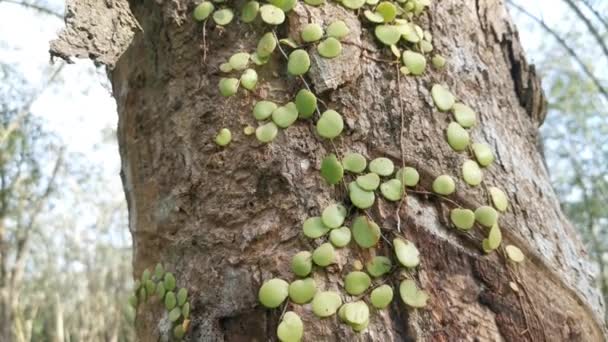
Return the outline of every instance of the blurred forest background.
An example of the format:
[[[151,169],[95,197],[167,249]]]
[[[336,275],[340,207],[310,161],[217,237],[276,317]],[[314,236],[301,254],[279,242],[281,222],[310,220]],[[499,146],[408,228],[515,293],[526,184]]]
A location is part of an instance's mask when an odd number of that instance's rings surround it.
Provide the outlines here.
[[[62,0],[0,0],[0,329],[13,329],[19,341],[134,341],[132,324],[134,312],[128,305],[126,298],[132,285],[130,238],[127,223],[127,212],[119,175],[120,163],[115,134],[117,115],[104,69],[84,60],[68,66],[61,62],[49,63],[48,45],[63,25],[64,4]],[[549,101],[549,114],[541,130],[545,157],[552,180],[564,210],[578,228],[598,271],[598,285],[608,299],[607,257],[608,245],[608,100],[608,0],[541,0],[532,2],[508,0],[509,9],[517,24],[529,58],[537,67],[543,78],[545,91]]]

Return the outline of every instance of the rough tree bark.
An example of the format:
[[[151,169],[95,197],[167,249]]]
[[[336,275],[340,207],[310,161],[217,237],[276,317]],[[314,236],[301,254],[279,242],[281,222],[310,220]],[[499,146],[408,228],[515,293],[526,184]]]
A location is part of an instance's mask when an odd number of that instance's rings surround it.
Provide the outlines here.
[[[323,61],[311,50],[313,63],[309,77],[313,89],[331,107],[345,115],[346,130],[335,143],[338,151],[357,150],[370,158],[389,156],[398,164],[404,163],[419,168],[422,188],[428,189],[434,177],[446,172],[458,178],[458,191],[451,199],[473,209],[488,202],[483,187],[469,188],[460,179],[460,167],[466,156],[452,152],[443,135],[450,118],[433,107],[429,90],[434,83],[443,83],[479,113],[480,125],[471,132],[473,140],[490,143],[498,160],[485,173],[485,184],[502,186],[510,198],[510,209],[500,220],[505,242],[524,249],[528,261],[517,267],[506,261],[502,252],[484,255],[480,248],[482,233],[458,234],[446,223],[450,204],[432,197],[411,193],[400,213],[404,236],[418,245],[422,261],[415,277],[431,297],[426,309],[411,311],[395,299],[389,309],[373,314],[369,329],[358,335],[335,318],[315,319],[307,307],[291,307],[304,318],[306,341],[499,341],[602,341],[606,335],[601,319],[604,308],[579,238],[560,210],[538,150],[538,128],[545,116],[545,102],[534,67],[527,65],[518,36],[502,1],[436,0],[422,19],[422,25],[433,33],[435,49],[449,58],[447,72],[431,71],[420,77],[398,77],[394,66],[379,61],[389,55],[375,43],[369,31],[354,14],[331,2],[320,8],[305,8],[299,3],[278,35],[296,34],[304,23],[343,20],[352,28],[341,58]],[[218,94],[219,65],[235,52],[254,50],[258,39],[268,28],[234,22],[224,29],[191,21],[192,2],[184,1],[131,1],[129,8],[143,30],[137,30],[119,0],[106,2],[113,5],[95,11],[98,0],[82,1],[89,11],[77,13],[76,2],[68,5],[68,29],[51,50],[60,57],[87,56],[88,46],[97,49],[90,57],[108,63],[119,114],[118,132],[124,185],[129,207],[136,277],[147,267],[162,261],[189,290],[193,306],[191,328],[187,335],[190,341],[273,341],[280,310],[263,310],[255,297],[262,281],[276,276],[291,280],[290,259],[295,252],[318,246],[301,235],[301,223],[331,202],[345,199],[343,188],[325,186],[319,174],[320,159],[333,151],[331,144],[316,137],[312,124],[303,121],[282,132],[274,142],[265,146],[242,134],[243,125],[255,123],[250,112],[256,98],[265,97],[286,103],[303,84],[285,74],[285,64],[278,52],[262,70],[257,91],[225,99]],[[383,244],[374,252],[353,248],[340,250],[337,265],[315,275],[319,287],[343,292],[341,280],[355,260],[366,261],[374,253],[390,255],[389,247]],[[155,341],[166,332],[161,307],[141,306],[137,316],[137,334],[141,341]],[[370,213],[389,236],[396,231],[395,205],[379,200]],[[112,6],[119,9],[108,19],[122,35],[107,35],[97,27],[88,27],[78,16],[99,16]],[[114,50],[102,44],[134,33],[133,41],[118,60]],[[231,128],[234,140],[228,148],[217,148],[212,139],[221,127]],[[513,291],[511,281],[520,289]],[[76,47],[65,42],[76,41]]]

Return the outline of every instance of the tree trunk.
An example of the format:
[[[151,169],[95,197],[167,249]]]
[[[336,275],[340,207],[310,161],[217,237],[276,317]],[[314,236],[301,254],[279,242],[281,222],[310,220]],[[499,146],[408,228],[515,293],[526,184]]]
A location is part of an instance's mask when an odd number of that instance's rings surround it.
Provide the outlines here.
[[[403,207],[379,199],[369,212],[389,239],[399,234],[415,243],[421,253],[421,263],[412,276],[430,296],[427,308],[409,310],[397,296],[388,309],[373,312],[368,329],[358,334],[335,318],[315,319],[308,306],[287,305],[304,319],[306,341],[500,341],[604,341],[603,308],[581,241],[560,210],[538,149],[538,127],[545,116],[545,102],[534,68],[526,63],[517,35],[502,1],[438,0],[420,18],[420,25],[432,33],[435,50],[448,58],[448,68],[442,72],[429,68],[422,77],[399,76],[389,51],[376,42],[366,22],[331,1],[318,9],[299,3],[278,32],[279,37],[296,37],[306,22],[328,23],[341,18],[351,27],[340,57],[332,60],[321,59],[311,48],[312,67],[307,77],[315,94],[345,117],[345,131],[334,142],[338,154],[356,150],[370,159],[387,156],[399,165],[415,166],[422,176],[419,187],[410,192]],[[290,259],[298,251],[311,250],[322,242],[307,240],[301,233],[302,222],[335,201],[346,203],[349,197],[341,186],[329,187],[320,176],[320,161],[335,148],[315,134],[313,123],[299,120],[268,145],[242,133],[244,125],[255,125],[251,113],[254,102],[265,97],[286,104],[303,85],[299,79],[286,75],[286,63],[277,50],[268,64],[258,69],[261,78],[255,93],[240,90],[237,96],[225,99],[218,93],[219,65],[235,52],[252,51],[269,26],[244,24],[236,20],[224,28],[191,20],[192,4],[182,0],[160,2],[131,0],[130,9],[142,28],[110,73],[119,113],[118,132],[124,185],[129,207],[131,232],[133,236],[135,276],[139,277],[144,269],[160,262],[176,274],[178,285],[187,287],[193,308],[188,338],[192,341],[274,341],[281,310],[265,310],[257,302],[257,292],[263,280],[278,277],[291,281]],[[449,199],[471,209],[488,203],[487,186],[498,186],[506,191],[511,205],[500,221],[505,244],[519,245],[528,259],[521,265],[507,261],[503,250],[486,256],[481,249],[482,229],[463,235],[451,227],[448,216],[453,203],[425,194],[436,176],[446,173],[457,179],[458,191]],[[459,100],[476,109],[480,124],[470,132],[473,140],[490,144],[497,161],[484,172],[484,186],[469,187],[460,178],[460,168],[467,154],[453,152],[443,136],[451,115],[435,110],[429,89],[436,83],[446,84]],[[339,250],[337,264],[314,273],[318,288],[338,290],[348,302],[341,281],[357,259],[364,263],[376,254],[392,255],[390,246],[382,240],[377,249],[365,250],[353,246]],[[136,332],[141,341],[154,341],[168,333],[160,305],[139,306]],[[222,149],[213,142],[217,131],[226,126],[232,131],[233,142]],[[398,290],[398,274],[387,280]],[[402,232],[398,232],[397,211]]]

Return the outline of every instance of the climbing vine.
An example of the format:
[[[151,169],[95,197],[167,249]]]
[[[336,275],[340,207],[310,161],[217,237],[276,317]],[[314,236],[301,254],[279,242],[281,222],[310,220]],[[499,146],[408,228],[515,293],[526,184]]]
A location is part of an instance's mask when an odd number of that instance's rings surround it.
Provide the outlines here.
[[[219,93],[227,99],[241,91],[254,91],[259,80],[257,70],[263,68],[277,49],[284,60],[287,73],[303,85],[291,102],[281,104],[263,98],[252,105],[252,114],[258,125],[245,127],[243,133],[248,136],[254,135],[261,144],[270,144],[282,130],[287,129],[299,120],[313,120],[315,133],[331,145],[333,152],[324,157],[320,166],[321,177],[330,186],[343,184],[348,193],[348,198],[337,199],[316,216],[308,218],[302,223],[303,235],[320,243],[313,251],[299,251],[292,258],[291,269],[297,279],[290,283],[277,277],[264,281],[258,292],[259,302],[268,309],[284,308],[276,334],[282,342],[300,341],[305,333],[304,324],[295,311],[287,311],[288,306],[310,304],[313,314],[320,318],[336,315],[356,332],[364,331],[370,322],[370,305],[376,310],[384,310],[394,298],[392,280],[397,280],[399,297],[412,310],[425,307],[430,296],[419,286],[415,271],[420,263],[420,254],[415,244],[404,237],[401,231],[400,209],[410,194],[432,195],[450,205],[450,221],[457,230],[465,232],[477,226],[484,230],[485,237],[480,247],[487,254],[499,248],[503,238],[498,224],[499,213],[508,210],[508,198],[500,188],[483,184],[483,169],[491,166],[494,160],[492,149],[485,143],[472,141],[468,132],[477,126],[477,116],[474,110],[458,100],[445,85],[435,84],[431,90],[432,101],[439,111],[454,116],[445,129],[447,144],[457,153],[467,153],[469,157],[462,165],[460,176],[469,187],[484,186],[490,203],[474,209],[465,208],[449,197],[457,191],[454,177],[448,174],[439,175],[432,181],[432,193],[419,186],[420,175],[414,167],[405,165],[401,151],[401,168],[396,168],[393,159],[381,155],[369,160],[364,155],[353,151],[338,151],[333,142],[339,138],[344,128],[344,121],[338,109],[328,107],[316,94],[306,78],[312,66],[309,53],[316,53],[322,58],[331,60],[341,55],[344,41],[351,31],[345,21],[335,20],[325,27],[318,23],[309,23],[303,26],[298,37],[279,38],[276,26],[284,24],[287,14],[297,5],[298,0],[270,0],[263,4],[250,0],[238,10],[221,1],[204,1],[195,7],[192,17],[203,25],[228,26],[236,17],[235,12],[240,12],[239,20],[247,24],[260,19],[269,30],[260,37],[255,51],[238,51],[219,66],[222,76],[218,84]],[[342,6],[357,13],[360,18],[371,25],[376,41],[393,56],[393,60],[377,60],[395,66],[400,89],[402,76],[414,77],[428,72],[427,59],[437,72],[447,66],[446,58],[434,52],[432,34],[417,24],[417,17],[432,5],[430,0],[340,0]],[[153,295],[165,303],[176,339],[182,339],[188,328],[189,304],[186,300],[186,289],[173,293],[175,282],[172,273],[164,273],[158,264],[155,274],[145,271],[132,299],[135,306]],[[311,276],[336,262],[336,248],[376,249],[382,239],[392,247],[392,255],[375,255],[363,265],[360,261],[353,262],[354,269],[343,277],[345,296],[336,291],[319,289]],[[397,229],[389,230],[394,236],[387,238],[368,210],[373,207],[378,196],[396,204]],[[228,128],[220,127],[214,141],[220,147],[230,146],[232,134]],[[513,262],[522,262],[525,256],[517,247],[510,245],[505,248],[506,254]],[[304,0],[304,6],[323,6],[326,0]],[[167,277],[173,278],[173,286],[167,287]],[[400,98],[401,113],[403,122],[403,104]]]

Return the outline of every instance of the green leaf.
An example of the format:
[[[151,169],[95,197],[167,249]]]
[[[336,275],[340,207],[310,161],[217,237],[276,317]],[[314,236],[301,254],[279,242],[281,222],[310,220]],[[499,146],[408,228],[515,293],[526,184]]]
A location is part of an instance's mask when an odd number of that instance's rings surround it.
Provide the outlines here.
[[[262,20],[266,23],[272,25],[279,25],[283,23],[285,19],[285,14],[283,10],[273,5],[269,4],[266,4],[261,6],[259,10],[261,15]]]
[[[216,24],[222,26],[228,25],[233,19],[234,17],[234,12],[230,9],[226,8],[215,11],[213,14],[213,19]]]
[[[342,116],[337,112],[333,110],[326,110],[321,116],[316,125],[316,130],[319,135],[324,138],[332,139],[340,135],[342,131],[344,126]]]
[[[194,19],[198,21],[205,21],[214,10],[214,5],[209,1],[203,1],[203,2],[196,6],[194,10],[193,15]]]
[[[292,75],[298,76],[305,74],[309,70],[310,66],[310,59],[308,54],[305,50],[301,49],[297,49],[290,53],[288,60],[288,72]]]
[[[278,278],[274,278],[267,281],[260,287],[258,295],[259,300],[262,305],[268,308],[275,308],[280,306],[285,300],[288,296],[288,290],[289,284],[285,281]]]
[[[356,242],[360,247],[365,248],[371,248],[377,244],[380,238],[381,234],[379,226],[374,222],[369,219],[365,216],[358,216],[354,221],[352,226],[352,230],[353,236]]]
[[[328,184],[333,185],[338,184],[342,180],[344,173],[343,167],[334,154],[330,154],[324,158],[321,164],[321,176],[325,179]]]

